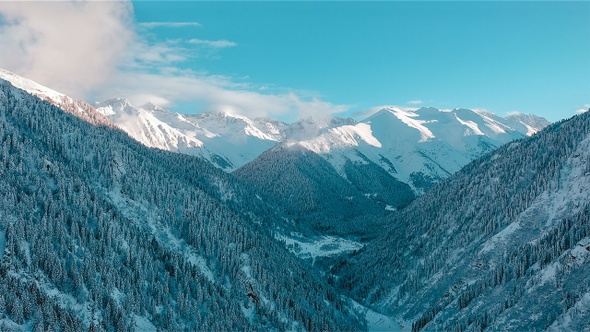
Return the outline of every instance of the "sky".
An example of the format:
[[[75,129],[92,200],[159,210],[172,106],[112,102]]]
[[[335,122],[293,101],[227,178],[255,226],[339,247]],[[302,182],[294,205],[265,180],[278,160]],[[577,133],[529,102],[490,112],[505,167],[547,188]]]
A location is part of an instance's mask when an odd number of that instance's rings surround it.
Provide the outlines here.
[[[352,116],[360,120],[381,106],[394,105],[404,108],[435,107],[440,109],[467,108],[484,109],[503,116],[513,112],[534,113],[555,122],[590,108],[590,2],[508,1],[411,1],[353,2],[349,1],[303,2],[267,1],[255,2],[171,1],[51,2],[1,2],[0,6],[0,67],[72,96],[92,102],[117,97],[127,98],[136,105],[152,102],[165,108],[182,113],[228,111],[252,117],[267,116],[289,121],[311,116]]]

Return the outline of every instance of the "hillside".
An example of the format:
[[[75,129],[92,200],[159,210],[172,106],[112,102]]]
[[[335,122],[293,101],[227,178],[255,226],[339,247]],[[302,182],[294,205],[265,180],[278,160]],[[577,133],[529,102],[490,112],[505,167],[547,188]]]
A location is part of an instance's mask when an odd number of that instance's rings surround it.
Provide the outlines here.
[[[581,330],[588,327],[590,312],[587,307],[590,290],[590,270],[587,261],[590,257],[590,170],[590,114],[586,113],[550,126],[536,135],[510,143],[470,163],[457,173],[434,187],[412,203],[391,221],[386,232],[335,271],[339,275],[338,284],[353,297],[380,310],[388,312],[416,330],[544,330]]]
[[[285,216],[297,226],[291,229],[310,234],[335,234],[343,236],[366,236],[373,233],[382,226],[385,216],[395,209],[404,207],[415,197],[407,185],[399,183],[389,176],[383,176],[381,186],[371,190],[389,194],[393,203],[379,200],[378,194],[367,194],[359,189],[354,183],[364,183],[363,174],[358,174],[352,183],[341,177],[327,161],[295,142],[289,142],[277,146],[265,152],[256,159],[242,167],[233,173],[239,180],[255,190],[266,200],[274,202],[281,206]]]
[[[265,229],[263,221],[248,208],[250,193],[239,185],[232,177],[199,158],[147,148],[120,131],[107,127],[97,127],[68,114],[51,104],[14,87],[6,81],[0,81],[0,209],[0,330],[157,330],[213,330],[362,329],[363,324],[353,311],[349,310],[333,288],[326,285],[317,273],[292,255]]]

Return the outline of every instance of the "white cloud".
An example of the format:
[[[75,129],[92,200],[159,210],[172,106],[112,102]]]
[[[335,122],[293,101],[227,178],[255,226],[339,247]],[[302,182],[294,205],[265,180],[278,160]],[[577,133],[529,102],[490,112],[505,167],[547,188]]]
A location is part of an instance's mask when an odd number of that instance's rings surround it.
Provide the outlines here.
[[[408,103],[406,104],[413,105],[418,105],[423,103],[423,101],[421,100],[411,100],[406,102]]]
[[[237,46],[237,43],[226,40],[212,40],[192,39],[188,41],[188,42],[192,44],[204,45],[205,46],[215,48],[224,48]]]
[[[294,93],[272,94],[263,94],[242,88],[226,78],[215,76],[205,76],[194,72],[173,70],[172,72],[161,72],[156,74],[141,72],[132,72],[120,73],[115,80],[119,83],[103,90],[99,97],[105,99],[115,96],[124,96],[136,105],[140,105],[151,102],[162,107],[175,102],[194,102],[196,111],[224,111],[230,109],[234,113],[245,115],[249,117],[280,117],[287,120],[295,120],[302,117],[324,117],[347,110],[349,106],[341,105],[336,105],[313,98],[309,101]]]
[[[170,28],[195,27],[199,27],[203,25],[197,22],[143,22],[138,24],[139,27],[148,28],[157,28],[159,27]]]
[[[122,2],[0,2],[0,15],[3,22],[0,26],[0,67],[1,67],[78,98],[82,97],[94,88],[109,79],[133,38],[133,33],[130,27],[133,11],[130,3]]]
[[[590,107],[590,104],[586,104],[582,107],[584,108],[581,108],[575,111],[578,114],[584,113],[589,111]]]
[[[251,117],[268,116],[280,117],[285,120],[294,120],[300,117],[324,117],[347,110],[348,106],[334,104],[310,97],[307,93],[297,92],[284,88],[263,91],[260,86],[222,76],[179,68],[195,53],[185,48],[186,43],[176,40],[159,40],[140,28],[199,26],[198,22],[148,22],[134,25],[132,2],[85,2],[81,1],[59,2],[0,2],[0,67],[77,98],[109,99],[122,96],[138,106],[148,102],[170,108],[179,103],[195,105],[195,112],[231,109],[235,112]],[[238,44],[225,40],[207,40],[195,39],[190,42],[213,48],[233,47]]]

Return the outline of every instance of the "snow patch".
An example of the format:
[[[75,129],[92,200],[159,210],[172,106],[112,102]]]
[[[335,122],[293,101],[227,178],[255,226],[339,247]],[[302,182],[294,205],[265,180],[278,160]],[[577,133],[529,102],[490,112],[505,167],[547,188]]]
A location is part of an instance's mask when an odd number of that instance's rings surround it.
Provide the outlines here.
[[[397,210],[394,206],[390,205],[386,205],[385,208],[385,210],[390,211],[397,211]]]
[[[484,243],[484,246],[480,253],[485,253],[494,250],[498,244],[506,242],[509,237],[516,231],[520,228],[520,222],[513,222],[497,234]]]
[[[400,109],[396,108],[389,108],[388,110],[393,114],[401,121],[410,127],[417,129],[420,133],[421,137],[420,142],[424,142],[430,139],[436,138],[435,136],[426,126],[422,125],[428,121],[422,120],[417,120],[412,118],[419,116],[414,112],[408,111],[404,111]]]
[[[358,250],[364,246],[363,244],[347,239],[331,236],[324,236],[312,238],[308,238],[300,237],[294,238],[279,234],[276,234],[275,237],[280,240],[284,241],[288,249],[299,257],[302,258],[310,258],[314,260],[318,257],[326,257],[333,256],[352,251]]]
[[[136,332],[157,332],[158,330],[156,326],[151,323],[147,318],[135,315],[134,318],[135,325],[134,327]]]
[[[455,115],[456,119],[463,125],[468,127],[472,130],[475,135],[483,135],[485,134],[481,131],[476,123],[472,121],[466,120],[465,121],[458,117],[456,113]]]
[[[560,262],[555,262],[548,266],[543,269],[540,273],[540,281],[539,286],[544,284],[552,280],[554,280],[557,272],[557,270],[560,266]]]

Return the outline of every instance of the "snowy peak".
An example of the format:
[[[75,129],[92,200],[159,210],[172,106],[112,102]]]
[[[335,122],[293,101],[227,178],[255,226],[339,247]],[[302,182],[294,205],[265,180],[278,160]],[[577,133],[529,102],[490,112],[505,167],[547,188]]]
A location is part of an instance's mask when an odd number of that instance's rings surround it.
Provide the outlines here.
[[[140,108],[151,111],[158,112],[166,112],[166,110],[150,102],[149,102],[141,106],[140,107]]]
[[[526,134],[528,137],[536,133],[551,124],[549,121],[543,117],[537,116],[533,114],[516,113],[512,113],[505,118],[512,124],[515,129]]]
[[[29,79],[24,78],[6,70],[0,68],[0,79],[9,82],[15,87],[25,91],[28,93],[41,99],[49,102],[67,112],[83,120],[96,125],[110,126],[111,124],[104,116],[95,110],[95,108],[83,101],[76,100],[66,95],[39,84]]]
[[[147,146],[166,150],[200,156],[208,160],[218,167],[227,171],[231,171],[254,159],[261,153],[284,139],[283,124],[277,121],[266,121],[262,119],[252,120],[244,116],[227,112],[218,112],[198,114],[180,114],[168,111],[150,102],[140,107],[133,106],[127,99],[117,98],[96,104],[99,112],[106,116],[111,122],[125,131],[132,137]]]
[[[358,123],[346,124],[323,128],[316,136],[300,141],[302,145],[326,158],[341,174],[345,173],[344,168],[348,161],[358,164],[365,164],[370,161],[379,165],[397,179],[412,186],[417,192],[421,192],[433,183],[450,175],[475,158],[512,140],[524,137],[526,130],[517,130],[512,122],[489,112],[457,108],[452,110],[441,110],[434,108],[406,109],[395,107],[386,107]]]
[[[219,135],[231,136],[233,140],[240,140],[247,136],[251,136],[262,140],[279,141],[283,139],[281,132],[273,123],[267,122],[263,119],[259,119],[258,121],[254,121],[244,116],[227,112],[214,112],[191,115],[187,115],[187,117],[202,126]]]
[[[433,133],[424,125],[427,121],[420,119],[419,113],[412,111],[407,111],[393,107],[388,107],[367,118],[362,122],[371,124],[371,127],[373,127],[382,134],[390,131],[392,132],[386,135],[391,139],[396,140],[407,140],[424,142],[435,137]]]
[[[14,86],[25,91],[42,99],[47,100],[53,103],[59,103],[63,101],[67,96],[63,94],[43,86],[31,80],[26,79],[4,69],[0,69],[0,78],[9,82]]]

